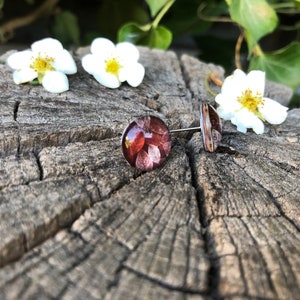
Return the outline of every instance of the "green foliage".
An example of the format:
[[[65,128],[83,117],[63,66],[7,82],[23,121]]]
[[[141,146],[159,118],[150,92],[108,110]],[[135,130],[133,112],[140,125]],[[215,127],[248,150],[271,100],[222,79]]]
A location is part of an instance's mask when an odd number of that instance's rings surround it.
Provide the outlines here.
[[[143,26],[141,26],[135,23],[127,23],[119,30],[118,35],[118,41],[127,41],[136,44],[148,46],[154,48],[158,48],[167,49],[171,43],[172,39],[172,33],[168,29],[163,26],[158,26],[155,28],[150,24]]]
[[[72,44],[79,45],[80,43],[80,32],[76,15],[69,11],[63,11],[58,14],[55,15],[54,21],[51,30],[53,35],[58,39],[64,44]]]
[[[150,20],[149,12],[145,9],[146,5],[145,6],[141,5],[141,1],[133,0],[101,0],[99,6],[94,8],[95,14],[94,19],[91,19],[89,26],[93,26],[94,30],[98,32],[98,36],[103,36],[108,38],[115,42],[117,41],[117,32],[124,24],[128,23],[147,24]],[[86,42],[89,44],[92,41],[85,38]]]
[[[167,4],[168,0],[146,0],[147,4],[148,3],[150,10],[151,14],[151,18],[152,17],[154,18],[161,9]]]
[[[33,79],[35,80],[30,81],[30,85],[35,86],[37,86],[41,84],[38,79]]]
[[[293,0],[293,2],[296,6],[297,7],[300,9],[300,0]]]
[[[300,82],[299,78],[300,64],[300,42],[293,42],[285,47],[271,53],[262,53],[259,55],[255,56],[251,59],[250,66],[250,70],[258,69],[266,71],[267,75],[270,80],[284,84],[293,88],[294,90],[298,86]]]
[[[264,0],[233,0],[228,1],[230,17],[234,21],[240,26],[246,40],[248,47],[249,70],[258,69],[265,71],[268,79],[284,84],[294,89],[299,86],[300,82],[299,72],[300,68],[300,43],[294,42],[282,48],[270,53],[265,53],[261,48],[259,44],[261,38],[274,31],[278,23],[278,19],[277,14],[274,8],[285,9],[283,8],[296,9],[295,3],[300,1],[289,1],[282,3],[279,1],[272,1],[273,6]]]
[[[195,36],[208,31],[212,26],[213,22],[202,17],[202,13],[208,16],[219,16],[228,12],[228,8],[224,0],[211,0],[207,2],[204,0],[177,0],[173,5],[167,17],[162,20],[164,25],[171,29],[174,39],[179,38],[183,35],[190,35]]]
[[[118,41],[126,41],[130,42],[134,44],[147,45],[147,41],[148,33],[151,28],[151,25],[139,26],[141,25],[131,22],[129,22],[122,26],[118,32]]]
[[[119,29],[118,34],[118,42],[127,41],[132,42],[136,44],[145,45],[150,47],[155,48],[167,49],[170,45],[172,41],[172,32],[168,28],[159,25],[162,18],[173,4],[176,0],[145,0],[148,4],[150,9],[151,15],[154,19],[152,22],[144,25],[140,25],[136,23],[130,22],[125,24]]]
[[[229,12],[232,20],[239,24],[244,30],[245,35],[247,40],[249,52],[251,52],[257,43],[262,37],[271,32],[277,27],[278,19],[275,10],[264,0],[232,0],[229,6]]]

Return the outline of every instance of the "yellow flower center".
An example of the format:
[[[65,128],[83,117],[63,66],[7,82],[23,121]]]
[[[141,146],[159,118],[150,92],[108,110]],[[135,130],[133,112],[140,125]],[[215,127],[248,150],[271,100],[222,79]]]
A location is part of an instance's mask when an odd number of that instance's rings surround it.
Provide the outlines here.
[[[53,71],[54,69],[53,64],[55,60],[53,57],[48,57],[50,56],[46,55],[43,57],[39,54],[39,56],[35,58],[30,66],[33,69],[37,72],[45,73],[47,71]]]
[[[48,55],[41,56],[40,52],[38,56],[34,58],[33,56],[32,60],[33,60],[31,64],[30,63],[30,68],[31,68],[38,73],[38,82],[41,83],[43,78],[43,77],[47,71],[52,71],[56,69],[53,66],[53,64],[55,60],[53,57],[49,57]]]
[[[122,67],[122,66],[118,60],[118,59],[114,57],[114,58],[109,59],[105,61],[106,65],[106,69],[105,67],[106,72],[110,73],[114,75],[118,75],[119,71]]]
[[[264,105],[264,101],[261,94],[257,92],[256,94],[253,94],[251,90],[249,89],[248,89],[244,91],[240,97],[238,97],[238,101],[240,102],[242,106],[246,108],[250,111],[257,115],[259,115],[258,107]]]

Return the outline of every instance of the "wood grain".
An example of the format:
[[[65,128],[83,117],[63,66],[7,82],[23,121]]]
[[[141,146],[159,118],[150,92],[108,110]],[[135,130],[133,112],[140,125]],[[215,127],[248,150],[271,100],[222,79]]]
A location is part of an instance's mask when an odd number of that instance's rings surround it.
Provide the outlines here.
[[[179,57],[172,51],[150,50],[140,46],[141,60],[146,69],[145,79],[137,89],[124,84],[116,91],[101,86],[81,68],[80,58],[89,48],[81,48],[74,54],[78,65],[78,73],[70,77],[70,91],[57,95],[48,93],[39,86],[23,85],[17,86],[12,82],[10,69],[4,64],[0,66],[0,278],[0,299],[281,299],[297,299],[300,292],[300,201],[299,197],[300,161],[300,109],[291,110],[285,123],[279,126],[267,126],[265,135],[241,134],[228,122],[224,123],[223,139],[217,153],[205,153],[199,132],[174,135],[170,157],[162,167],[151,172],[141,173],[130,167],[121,155],[120,142],[122,131],[134,117],[151,114],[160,117],[172,128],[199,126],[199,104],[204,101],[214,104],[205,82],[211,72],[224,79],[224,71],[221,67],[204,63],[193,57],[186,55]],[[265,93],[284,104],[288,104],[292,90],[268,81]],[[210,89],[216,93],[221,89],[210,82]],[[11,52],[1,57],[4,61]]]

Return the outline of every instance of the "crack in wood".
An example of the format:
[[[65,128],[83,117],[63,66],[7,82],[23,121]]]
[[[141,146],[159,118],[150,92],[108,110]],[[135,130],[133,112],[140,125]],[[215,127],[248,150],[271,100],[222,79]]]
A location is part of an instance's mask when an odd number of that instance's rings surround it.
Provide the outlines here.
[[[126,266],[125,264],[124,269],[135,274],[139,277],[141,277],[153,283],[158,286],[160,286],[167,289],[171,291],[175,291],[182,292],[188,295],[189,294],[194,295],[196,294],[204,296],[208,294],[200,290],[194,289],[189,287],[181,286],[181,287],[169,284],[167,282],[163,281],[160,280],[154,277],[150,276],[147,273],[141,272],[135,269],[130,267],[127,264]]]
[[[259,186],[263,188],[268,194],[270,199],[274,204],[280,213],[281,217],[282,216],[292,224],[299,232],[300,230],[299,224],[297,224],[297,222],[287,215],[281,204],[279,203],[278,199],[284,196],[288,195],[288,193],[286,193],[279,195],[275,196],[269,188],[262,183],[257,181],[257,178],[250,174],[246,169],[247,168],[243,168],[243,169],[248,176]],[[299,187],[295,187],[295,191],[297,188]],[[292,193],[292,191],[288,192],[291,193]]]
[[[206,209],[204,203],[206,199],[200,186],[199,185],[198,172],[197,172],[195,159],[193,155],[193,150],[188,146],[186,150],[189,160],[189,165],[191,170],[192,178],[191,182],[196,192],[197,205],[199,212],[199,221],[203,229],[202,236],[204,240],[204,246],[205,252],[209,260],[210,265],[207,276],[208,280],[208,295],[213,297],[215,300],[220,298],[219,290],[220,274],[220,269],[216,260],[211,257],[210,252],[215,251],[212,247],[212,243],[209,242],[209,238],[207,234],[207,230],[209,227],[209,221],[206,216]]]
[[[13,117],[14,121],[16,121],[17,123],[18,111],[20,103],[20,101],[16,101],[15,104],[13,112]]]
[[[40,153],[35,153],[34,151],[34,155],[36,159],[36,161],[40,175],[39,178],[41,182],[44,178],[44,171],[43,166],[40,159],[39,154]]]
[[[274,294],[277,299],[278,296],[274,287],[273,280],[272,282],[270,271],[268,268],[268,266],[263,254],[260,250],[260,247],[255,237],[255,235],[254,237],[249,229],[249,227],[246,222],[245,223],[241,217],[241,221],[248,233],[252,239],[253,244],[255,245],[257,250],[260,255],[261,259],[262,257],[263,266],[270,289]]]

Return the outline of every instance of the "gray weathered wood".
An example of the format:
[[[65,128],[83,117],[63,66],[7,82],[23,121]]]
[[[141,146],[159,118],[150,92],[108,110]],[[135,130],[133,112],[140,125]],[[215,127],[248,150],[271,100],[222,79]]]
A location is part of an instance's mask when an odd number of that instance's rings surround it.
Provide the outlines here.
[[[151,114],[159,116],[172,128],[198,125],[199,105],[201,101],[213,102],[213,98],[204,85],[209,72],[217,72],[222,79],[225,73],[221,67],[204,63],[188,55],[178,58],[174,52],[140,48],[142,62],[146,69],[145,79],[137,89],[125,85],[116,90],[105,89],[81,69],[79,58],[88,50],[82,47],[76,54],[79,72],[70,77],[70,91],[57,95],[47,93],[40,86],[16,85],[11,80],[11,70],[5,65],[0,65],[0,267],[0,299],[270,299],[296,299],[300,292],[300,202],[299,198],[300,160],[300,109],[291,110],[286,122],[276,127],[267,127],[264,135],[238,133],[231,124],[226,123],[220,149],[215,153],[205,153],[199,133],[174,136],[171,154],[164,166],[154,171],[142,174],[128,166],[120,152],[120,136],[125,126],[136,116]],[[267,94],[285,104],[290,100],[290,89],[267,81]],[[210,88],[216,92],[220,89],[211,83]]]

